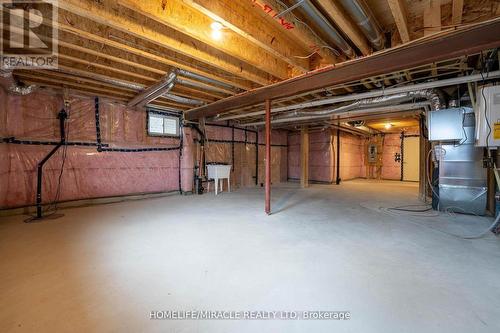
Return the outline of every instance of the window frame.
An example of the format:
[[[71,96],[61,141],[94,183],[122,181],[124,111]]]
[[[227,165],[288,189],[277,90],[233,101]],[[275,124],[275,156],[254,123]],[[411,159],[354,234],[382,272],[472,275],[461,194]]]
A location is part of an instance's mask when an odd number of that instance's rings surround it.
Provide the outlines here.
[[[153,137],[177,138],[180,138],[181,132],[181,114],[165,111],[158,110],[153,108],[147,108],[146,117],[146,131],[148,136]],[[155,115],[159,116],[164,119],[174,119],[177,123],[176,130],[176,134],[171,134],[150,132],[150,126],[149,128],[150,118],[151,115]]]

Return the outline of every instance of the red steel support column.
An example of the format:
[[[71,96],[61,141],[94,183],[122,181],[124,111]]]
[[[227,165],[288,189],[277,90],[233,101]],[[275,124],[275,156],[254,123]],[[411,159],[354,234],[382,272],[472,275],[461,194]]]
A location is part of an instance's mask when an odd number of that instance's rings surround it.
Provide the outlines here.
[[[265,211],[269,216],[271,213],[271,205],[270,201],[271,197],[271,103],[269,99],[265,103],[266,113],[265,122],[266,120],[265,129],[265,143],[266,147],[265,164]]]

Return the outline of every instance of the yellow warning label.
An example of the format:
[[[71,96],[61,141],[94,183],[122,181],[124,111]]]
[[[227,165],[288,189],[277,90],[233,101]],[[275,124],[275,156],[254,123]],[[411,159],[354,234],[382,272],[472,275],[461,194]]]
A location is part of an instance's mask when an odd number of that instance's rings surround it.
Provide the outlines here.
[[[493,137],[494,135],[494,140],[499,140],[500,138],[500,122],[498,122],[494,124],[494,130]]]

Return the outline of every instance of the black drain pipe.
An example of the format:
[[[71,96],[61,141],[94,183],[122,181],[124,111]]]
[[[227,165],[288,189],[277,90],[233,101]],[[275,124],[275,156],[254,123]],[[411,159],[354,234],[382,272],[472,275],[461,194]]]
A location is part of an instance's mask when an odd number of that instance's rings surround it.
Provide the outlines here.
[[[179,122],[180,128],[179,132],[180,134],[179,153],[178,161],[179,165],[179,193],[183,195],[182,186],[182,164],[183,152],[184,140],[183,136],[184,134],[183,123],[183,119],[181,118]]]
[[[337,137],[337,155],[336,172],[336,185],[339,185],[341,181],[340,174],[340,126],[339,128],[338,126],[336,135]]]
[[[401,136],[401,144],[400,149],[401,155],[400,159],[401,159],[400,163],[400,167],[401,171],[400,170],[401,175],[400,177],[400,181],[403,181],[404,179],[404,140],[405,136],[404,131],[402,131]]]
[[[95,105],[95,115],[96,133],[97,151],[100,152],[102,151],[102,141],[100,128],[100,124],[99,97],[95,97],[94,102],[95,102],[94,107]]]
[[[63,108],[59,113],[57,117],[59,119],[60,129],[60,139],[59,143],[55,146],[43,160],[38,163],[37,168],[37,183],[36,206],[36,218],[41,220],[42,216],[42,187],[43,171],[43,167],[48,160],[58,151],[60,147],[66,144],[65,123],[67,117],[67,113]]]
[[[255,135],[256,135],[255,146],[256,151],[255,162],[255,185],[258,186],[259,168],[259,139],[258,132],[256,132]]]

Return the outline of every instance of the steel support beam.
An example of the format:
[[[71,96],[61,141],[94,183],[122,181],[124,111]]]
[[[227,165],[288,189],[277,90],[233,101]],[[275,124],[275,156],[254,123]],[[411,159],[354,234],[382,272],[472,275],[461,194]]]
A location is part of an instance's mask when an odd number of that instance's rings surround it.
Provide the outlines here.
[[[266,112],[265,137],[265,148],[266,146],[265,155],[265,201],[265,210],[266,214],[271,215],[271,205],[270,201],[271,197],[271,102],[268,98],[265,102]]]

